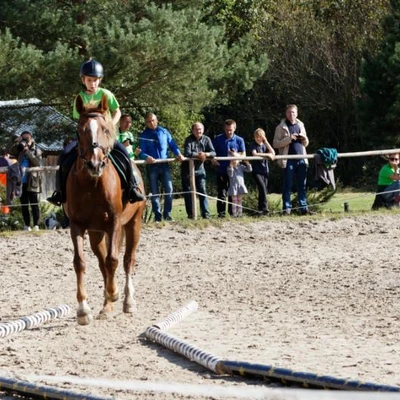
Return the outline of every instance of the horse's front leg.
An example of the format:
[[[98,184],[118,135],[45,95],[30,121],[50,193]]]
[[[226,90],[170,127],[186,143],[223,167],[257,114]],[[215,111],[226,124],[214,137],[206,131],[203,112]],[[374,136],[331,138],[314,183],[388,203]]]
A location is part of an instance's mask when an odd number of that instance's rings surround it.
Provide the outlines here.
[[[113,311],[113,304],[119,297],[119,293],[115,278],[115,274],[118,266],[118,260],[121,236],[121,225],[119,219],[115,224],[113,230],[109,233],[108,252],[106,260],[106,268],[105,295],[103,308],[100,314],[105,314],[109,313]]]
[[[78,303],[77,316],[77,320],[78,324],[83,325],[87,325],[91,322],[93,318],[90,307],[88,306],[87,299],[87,294],[84,280],[86,267],[83,250],[84,240],[83,238],[84,232],[71,224],[70,233],[72,240],[74,248],[74,256],[73,263],[77,279],[77,299]]]

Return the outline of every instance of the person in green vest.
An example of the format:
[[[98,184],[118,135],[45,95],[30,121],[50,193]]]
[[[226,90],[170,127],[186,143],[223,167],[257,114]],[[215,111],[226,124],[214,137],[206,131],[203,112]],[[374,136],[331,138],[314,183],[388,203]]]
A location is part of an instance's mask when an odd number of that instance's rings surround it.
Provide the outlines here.
[[[132,117],[128,114],[122,114],[120,120],[119,126],[119,130],[117,136],[117,140],[124,145],[131,159],[135,159],[136,154],[137,142],[134,137],[130,130],[132,123]]]
[[[383,206],[390,209],[395,203],[399,204],[400,184],[400,177],[399,162],[400,154],[397,153],[389,155],[387,164],[382,166],[379,173],[378,180],[377,195],[373,204],[372,209],[377,209],[381,206]]]

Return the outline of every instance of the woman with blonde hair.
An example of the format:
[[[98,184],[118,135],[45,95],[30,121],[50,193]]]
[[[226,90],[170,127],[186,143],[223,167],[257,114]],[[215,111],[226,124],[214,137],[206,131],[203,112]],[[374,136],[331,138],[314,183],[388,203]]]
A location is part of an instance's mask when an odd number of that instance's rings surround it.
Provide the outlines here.
[[[263,160],[254,160],[251,162],[252,166],[252,175],[257,185],[258,191],[258,211],[260,215],[266,215],[269,213],[267,197],[268,189],[268,185],[269,169],[268,160],[273,160],[275,157],[275,151],[268,141],[264,130],[258,127],[253,134],[254,140],[250,146],[250,155],[263,157]]]

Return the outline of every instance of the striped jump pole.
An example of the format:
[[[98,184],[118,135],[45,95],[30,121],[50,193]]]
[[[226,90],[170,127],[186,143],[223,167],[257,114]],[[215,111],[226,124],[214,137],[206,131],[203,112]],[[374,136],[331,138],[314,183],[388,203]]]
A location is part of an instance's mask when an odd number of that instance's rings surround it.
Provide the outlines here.
[[[150,327],[146,329],[145,334],[146,337],[177,353],[218,374],[219,372],[218,366],[221,360],[218,358],[178,338],[168,334],[154,327]]]
[[[181,321],[189,315],[198,309],[198,305],[196,301],[192,300],[187,304],[176,311],[168,315],[164,320],[160,321],[153,325],[153,327],[157,328],[162,331],[166,331]]]
[[[64,389],[61,389],[44,385],[36,384],[16,379],[4,377],[0,377],[0,390],[19,393],[27,397],[28,395],[38,397],[45,399],[77,400],[111,400],[114,398],[106,397],[100,397],[89,394],[75,392]]]
[[[170,315],[164,320],[146,329],[145,336],[163,346],[189,359],[219,375],[225,374],[234,376],[235,375],[246,377],[259,378],[270,381],[278,381],[284,385],[288,386],[293,385],[300,385],[305,388],[316,389],[327,389],[355,391],[396,392],[400,392],[400,386],[395,386],[378,384],[370,382],[363,382],[356,380],[339,378],[331,376],[305,372],[298,372],[288,369],[267,365],[257,364],[239,361],[223,360],[192,345],[178,338],[168,334],[164,331],[177,323],[192,312],[197,309],[197,302],[191,302]]]
[[[64,317],[68,315],[72,310],[69,305],[61,305],[56,307],[45,310],[28,316],[23,317],[13,321],[2,323],[0,323],[0,338],[8,336],[15,333],[21,332],[22,330],[35,328],[53,319]]]
[[[218,369],[218,365],[220,359],[180,339],[164,332],[198,309],[198,305],[196,301],[192,301],[180,308],[176,311],[168,315],[164,320],[160,321],[146,329],[145,335],[148,339],[152,340],[165,347],[195,362],[216,373]]]

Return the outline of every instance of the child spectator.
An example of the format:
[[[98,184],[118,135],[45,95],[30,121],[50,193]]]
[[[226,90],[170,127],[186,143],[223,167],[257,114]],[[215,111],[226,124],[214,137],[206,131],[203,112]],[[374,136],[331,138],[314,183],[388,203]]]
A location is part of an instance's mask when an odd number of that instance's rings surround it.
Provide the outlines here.
[[[244,179],[244,172],[251,172],[252,168],[251,164],[246,160],[242,165],[239,160],[232,160],[229,165],[227,169],[227,174],[229,178],[229,185],[228,194],[232,199],[232,217],[242,217],[243,213],[242,202],[243,195],[248,193],[247,187],[246,187]],[[237,152],[236,154],[231,154],[235,157],[238,156]]]
[[[260,156],[265,158],[262,160],[256,160],[252,161],[252,175],[257,185],[258,191],[258,210],[260,215],[265,215],[269,213],[267,198],[268,188],[268,182],[269,170],[268,159],[273,160],[275,157],[275,152],[274,150],[268,141],[264,129],[258,128],[254,133],[254,140],[250,147],[250,154],[253,156]]]

